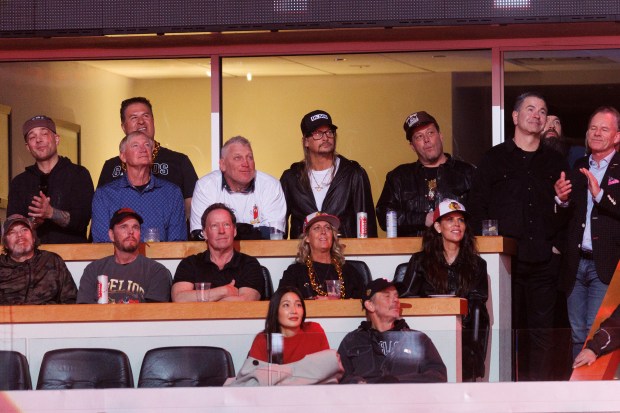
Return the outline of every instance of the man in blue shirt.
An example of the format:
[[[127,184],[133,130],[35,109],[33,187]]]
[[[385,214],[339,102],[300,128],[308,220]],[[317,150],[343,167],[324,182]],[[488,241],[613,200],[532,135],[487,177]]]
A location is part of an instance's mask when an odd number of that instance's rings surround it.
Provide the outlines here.
[[[136,211],[143,219],[142,230],[142,242],[148,228],[157,228],[161,241],[183,241],[187,239],[187,234],[183,198],[179,187],[174,184],[156,177],[151,173],[153,146],[153,141],[140,130],[127,135],[120,143],[120,158],[127,166],[127,171],[123,176],[97,189],[93,198],[92,209],[92,234],[94,242],[109,242],[108,231],[108,225],[114,212],[121,208],[130,208]]]
[[[620,249],[617,238],[620,233],[620,155],[614,150],[620,139],[620,114],[614,107],[601,107],[596,110],[590,119],[586,136],[591,155],[578,160],[570,174],[562,173],[560,178],[555,184],[557,213],[568,220],[568,228],[567,245],[560,274],[560,287],[567,295],[568,313],[572,331],[573,351],[574,357],[580,352],[602,302],[620,257]]]

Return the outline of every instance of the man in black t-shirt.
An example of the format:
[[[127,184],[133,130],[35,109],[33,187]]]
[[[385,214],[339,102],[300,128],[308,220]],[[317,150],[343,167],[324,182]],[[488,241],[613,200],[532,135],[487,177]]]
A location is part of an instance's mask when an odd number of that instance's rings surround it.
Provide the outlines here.
[[[443,152],[443,138],[438,124],[434,117],[423,111],[411,113],[405,120],[404,127],[409,144],[419,158],[415,163],[402,164],[387,174],[385,184],[376,209],[378,222],[382,229],[386,231],[386,214],[389,209],[397,212],[397,236],[420,236],[425,229],[433,223],[433,211],[443,198],[455,199],[467,206],[467,197],[475,168],[471,164],[453,159],[450,155]]]
[[[122,101],[120,111],[121,127],[125,135],[137,131],[141,131],[154,141],[153,162],[152,172],[157,176],[175,184],[180,187],[185,203],[186,219],[189,219],[192,195],[198,176],[188,156],[160,146],[159,142],[154,140],[155,132],[154,118],[151,104],[149,100],[143,97],[133,97]],[[125,174],[125,168],[118,156],[107,160],[103,166],[97,186],[98,188]]]

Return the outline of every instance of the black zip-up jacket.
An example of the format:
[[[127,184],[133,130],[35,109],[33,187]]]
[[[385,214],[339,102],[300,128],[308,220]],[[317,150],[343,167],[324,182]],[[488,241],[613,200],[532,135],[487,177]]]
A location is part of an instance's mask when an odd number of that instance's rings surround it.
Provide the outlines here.
[[[39,239],[44,244],[87,243],[86,230],[91,217],[91,207],[94,190],[91,177],[87,169],[82,166],[74,164],[67,158],[61,156],[47,178],[47,194],[50,198],[50,204],[55,208],[70,213],[70,223],[65,227],[61,227],[49,219],[45,220],[36,230]],[[25,168],[25,171],[14,178],[10,185],[8,201],[7,216],[14,214],[20,214],[27,217],[33,196],[38,195],[41,188],[43,174],[35,163]]]
[[[380,332],[372,327],[370,322],[364,320],[356,330],[347,334],[342,341],[338,350],[345,373],[340,383],[424,383],[447,382],[447,370],[436,348],[429,337],[422,332],[410,329],[404,319],[395,320],[393,329],[384,332]]]
[[[601,323],[599,328],[590,340],[586,343],[586,347],[594,352],[597,356],[597,357],[608,353],[617,349],[620,347],[620,307],[619,305],[609,317]]]
[[[426,198],[428,190],[422,164],[418,161],[412,163],[402,164],[387,174],[383,190],[377,204],[376,212],[379,224],[382,229],[386,231],[386,214],[388,209],[395,210],[397,214],[397,233],[398,237],[413,236],[420,236],[425,228],[425,221],[429,208],[429,202]],[[475,167],[468,163],[453,159],[449,154],[445,154],[448,160],[437,168],[437,195],[444,198],[456,199],[467,207],[467,198],[471,185]]]
[[[366,171],[356,162],[347,159],[338,154],[340,160],[338,169],[329,188],[322,206],[321,211],[337,216],[341,221],[339,233],[342,238],[355,238],[357,234],[357,212],[367,212],[367,223],[368,237],[377,237],[377,227],[373,201],[370,184]],[[302,186],[300,179],[303,169],[303,161],[292,164],[290,168],[283,173],[280,179],[287,205],[286,222],[291,216],[290,239],[297,239],[302,234],[303,224],[306,216],[318,210],[312,190],[309,186]]]

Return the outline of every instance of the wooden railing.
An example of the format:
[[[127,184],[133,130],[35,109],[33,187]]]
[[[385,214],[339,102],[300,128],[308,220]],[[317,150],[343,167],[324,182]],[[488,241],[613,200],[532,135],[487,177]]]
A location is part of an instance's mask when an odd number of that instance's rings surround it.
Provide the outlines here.
[[[341,239],[341,243],[345,246],[345,255],[388,255],[411,254],[421,250],[421,238],[417,237],[405,238],[390,239],[380,238],[356,239]],[[66,261],[89,261],[102,258],[113,254],[113,246],[109,243],[101,243],[99,244],[56,244],[42,245],[41,249],[57,253]],[[257,257],[292,257],[296,256],[298,240],[283,240],[281,241],[242,241],[236,242],[236,249],[249,255]],[[179,259],[205,250],[205,242],[162,242],[146,244],[144,250],[146,256],[155,259]],[[480,253],[505,253],[511,255],[515,255],[516,247],[514,240],[501,237],[476,237]]]
[[[180,303],[154,303],[135,305],[109,305],[92,304],[70,305],[48,305],[0,306],[0,324],[48,323],[113,322],[162,321],[237,319],[264,319],[267,313],[268,302],[264,301],[249,302]],[[428,316],[463,315],[467,313],[467,301],[459,298],[425,299],[421,298],[401,299],[402,316]],[[360,300],[318,300],[306,302],[308,317],[316,318],[345,317],[363,317],[364,313],[361,308]]]

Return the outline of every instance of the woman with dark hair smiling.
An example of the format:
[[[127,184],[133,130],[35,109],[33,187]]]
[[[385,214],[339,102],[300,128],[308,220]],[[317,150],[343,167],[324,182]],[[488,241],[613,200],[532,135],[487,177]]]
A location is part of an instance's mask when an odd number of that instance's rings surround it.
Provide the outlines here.
[[[264,331],[256,335],[246,360],[235,379],[229,379],[225,385],[241,386],[309,384],[337,383],[344,371],[337,352],[330,349],[324,330],[318,323],[305,321],[306,315],[306,308],[301,294],[297,288],[288,286],[280,288],[275,292],[270,301]]]
[[[256,336],[249,352],[249,356],[266,362],[275,362],[279,364],[288,364],[302,359],[308,354],[319,352],[330,348],[327,338],[323,329],[318,323],[305,321],[306,315],[306,307],[300,292],[297,288],[288,286],[279,288],[270,300],[264,331]],[[281,337],[282,346],[274,345],[283,349],[281,360],[269,360],[274,353],[272,344],[279,340],[273,337]]]
[[[488,280],[486,263],[478,254],[475,238],[467,222],[468,215],[463,205],[454,200],[444,199],[436,208],[433,215],[434,223],[423,233],[422,250],[411,257],[400,291],[402,297],[420,296],[425,297],[452,296],[467,298],[469,312],[463,319],[462,325],[463,359],[463,381],[474,381],[478,377],[484,377],[489,318],[486,306],[488,295]]]

